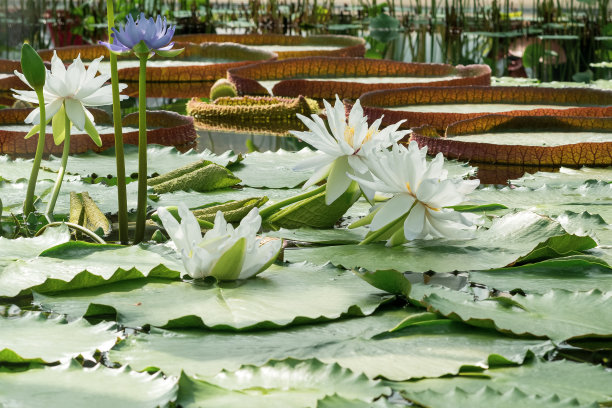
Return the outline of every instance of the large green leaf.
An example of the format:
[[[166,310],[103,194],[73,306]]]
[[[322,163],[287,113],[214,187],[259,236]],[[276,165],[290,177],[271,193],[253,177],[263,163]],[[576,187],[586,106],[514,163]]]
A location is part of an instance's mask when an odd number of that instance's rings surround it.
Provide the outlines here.
[[[22,237],[15,239],[11,239],[0,237],[0,268],[5,265],[14,260],[34,258],[47,249],[70,240],[70,235],[67,226],[63,225],[60,226],[47,228],[39,237],[28,238]]]
[[[579,187],[586,182],[590,180],[601,181],[609,183],[612,178],[612,167],[604,168],[593,168],[583,167],[580,169],[576,169],[561,167],[558,172],[546,172],[542,171],[532,174],[527,173],[518,179],[510,180],[511,184],[518,186],[533,188],[539,188],[545,185],[549,187]]]
[[[541,242],[551,237],[566,235],[565,231],[560,224],[548,218],[529,212],[521,212],[514,214],[509,214],[495,221],[489,229],[480,229],[473,240],[451,241],[441,239],[412,241],[404,245],[390,248],[382,244],[331,246],[320,248],[306,248],[285,250],[285,260],[292,262],[308,261],[319,265],[330,261],[335,265],[340,265],[346,268],[362,267],[370,270],[385,269],[395,269],[401,271],[425,272],[431,270],[438,272],[451,272],[457,270],[482,270],[506,266],[521,256],[527,255]],[[587,237],[572,237],[580,248],[584,240],[591,240]],[[354,237],[347,232],[347,237]]]
[[[570,398],[561,400],[558,396],[552,395],[541,398],[538,394],[528,395],[518,389],[514,388],[504,393],[501,393],[485,386],[481,389],[476,391],[466,391],[460,388],[456,388],[452,389],[447,392],[439,392],[431,390],[427,390],[409,393],[410,400],[424,406],[432,408],[444,408],[449,407],[462,408],[485,407],[508,408],[524,407],[543,408],[599,408],[598,404],[594,402],[587,404],[580,404],[577,400]]]
[[[381,398],[375,401],[370,403],[359,400],[343,398],[337,395],[327,396],[321,399],[317,403],[316,408],[401,408],[405,407],[405,404],[393,404],[389,402],[385,398]]]
[[[330,267],[315,267],[308,265],[281,266],[273,265],[256,278],[231,282],[220,282],[215,284],[182,282],[137,281],[121,282],[108,286],[50,296],[36,294],[35,300],[43,304],[45,308],[73,316],[91,316],[108,314],[110,310],[116,312],[119,323],[131,327],[137,327],[147,324],[170,328],[193,327],[207,327],[215,329],[243,329],[270,328],[322,319],[334,319],[344,315],[367,315],[373,313],[380,304],[390,299],[389,295],[371,286],[349,272]]]
[[[362,374],[358,374],[336,364],[324,364],[317,360],[300,360],[289,359],[280,361],[271,361],[263,366],[244,366],[234,372],[224,371],[205,381],[192,378],[183,373],[179,381],[179,392],[177,401],[183,408],[202,406],[218,407],[287,408],[300,408],[315,407],[318,399],[335,394],[348,398],[369,402],[383,394],[390,395],[391,389],[381,385],[379,381],[372,381]]]
[[[224,166],[238,159],[230,150],[218,156],[207,149],[200,153],[193,150],[181,154],[175,147],[155,145],[147,145],[147,152],[148,163],[147,170],[148,175],[162,174],[191,163],[206,160]],[[77,174],[87,178],[93,175],[100,177],[116,177],[116,167],[115,150],[112,148],[100,153],[91,152],[75,155],[71,155],[67,169],[68,173]],[[124,149],[126,172],[127,176],[138,173],[138,146],[125,145]],[[48,160],[42,161],[42,167],[57,172],[60,166],[61,159],[52,155]]]
[[[534,339],[521,339],[506,337],[489,330],[473,328],[460,323],[442,320],[432,324],[416,324],[390,335],[386,331],[408,316],[418,314],[419,310],[409,309],[377,313],[372,316],[340,320],[321,324],[290,327],[280,331],[260,331],[236,334],[205,331],[167,331],[152,329],[150,334],[133,336],[118,344],[109,356],[112,361],[129,362],[132,367],[142,370],[148,367],[159,367],[167,374],[177,375],[183,370],[190,375],[212,376],[224,369],[231,371],[237,370],[241,365],[261,365],[272,359],[308,359],[315,358],[325,363],[336,363],[355,372],[362,372],[371,378],[382,376],[394,380],[437,376],[457,373],[463,365],[473,365],[485,367],[499,363],[522,362],[528,349],[540,355],[551,348],[551,342]]]
[[[612,313],[608,313],[612,306],[612,292],[603,293],[597,289],[586,292],[573,292],[555,289],[543,294],[515,295],[511,298],[501,297],[477,301],[465,294],[462,299],[458,299],[456,291],[437,292],[427,295],[423,300],[429,310],[437,312],[444,316],[463,321],[474,326],[494,328],[502,332],[520,335],[529,335],[547,337],[557,342],[577,337],[612,337]]]
[[[245,156],[244,160],[230,168],[236,176],[242,179],[242,185],[253,187],[278,188],[293,188],[299,186],[311,176],[312,170],[302,171],[294,171],[293,167],[300,162],[306,159],[321,155],[322,153],[305,148],[296,152],[289,152],[281,149],[276,152],[267,151],[262,153],[258,152],[249,153]]]
[[[141,246],[124,247],[117,245],[103,245],[72,241],[52,248],[43,252],[38,258],[14,261],[0,269],[0,297],[10,297],[30,293],[32,288],[40,292],[52,292],[98,285],[119,279],[133,279],[149,275],[168,278],[178,278],[178,272],[184,272],[184,266],[176,257],[174,251],[165,246],[159,245],[147,247]]]
[[[0,155],[0,179],[9,180],[7,181],[29,180],[31,173],[33,163],[33,159],[27,159],[17,158],[13,160],[7,155]],[[39,170],[38,176],[38,180],[55,180],[57,174],[44,168]],[[70,178],[70,176],[66,176],[65,180]]]
[[[509,291],[520,289],[528,293],[547,293],[551,288],[578,291],[585,291],[593,289],[598,289],[602,291],[612,291],[612,269],[605,261],[595,257],[583,255],[559,258],[517,267],[494,269],[486,271],[470,271],[470,280],[501,291]]]
[[[113,370],[100,365],[88,369],[82,368],[75,360],[55,367],[36,368],[20,372],[12,372],[7,369],[0,369],[0,405],[18,408],[92,407],[135,408],[139,407],[148,408],[156,406],[165,406],[171,401],[175,400],[178,386],[175,379],[165,379],[158,375],[152,376],[146,373],[136,373],[128,367]]]
[[[577,213],[587,211],[592,214],[598,214],[609,223],[612,219],[612,183],[602,182],[587,182],[575,188],[569,187],[550,187],[546,185],[538,188],[521,187],[513,188],[508,187],[498,188],[491,186],[476,190],[468,196],[469,203],[474,204],[500,203],[511,209],[524,209],[547,215],[558,215],[566,211]]]
[[[38,312],[31,312],[19,316],[7,317],[0,317],[0,363],[22,363],[27,362],[50,363],[69,360],[81,356],[91,359],[96,351],[106,352],[114,346],[119,335],[115,330],[114,323],[103,323],[93,326],[81,319],[68,322],[64,317],[48,318]]]
[[[426,379],[415,382],[395,383],[390,385],[408,398],[418,394],[423,391],[429,390],[441,393],[446,393],[457,387],[467,392],[477,392],[485,386],[501,393],[505,393],[516,388],[529,395],[538,395],[543,397],[555,395],[562,399],[575,398],[582,404],[589,404],[595,401],[602,402],[612,401],[612,374],[603,367],[586,364],[580,364],[567,361],[541,362],[535,359],[530,362],[521,366],[496,368],[488,370],[479,375],[470,372],[460,376],[436,379]],[[487,406],[496,406],[494,403]]]
[[[341,229],[316,229],[310,228],[288,229],[282,228],[278,231],[271,231],[265,234],[268,236],[282,238],[300,242],[305,242],[328,245],[357,244],[364,239],[368,231],[365,227],[355,228],[350,230],[345,228]]]

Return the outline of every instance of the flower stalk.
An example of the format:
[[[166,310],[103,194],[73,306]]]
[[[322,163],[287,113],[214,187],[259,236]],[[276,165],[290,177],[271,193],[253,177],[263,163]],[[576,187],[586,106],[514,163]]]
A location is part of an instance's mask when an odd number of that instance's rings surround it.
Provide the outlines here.
[[[146,63],[148,58],[148,54],[136,55],[140,58],[139,79],[139,115],[138,164],[138,182],[137,205],[136,230],[134,240],[135,244],[140,243],[144,238],[147,201],[147,141],[146,118]]]
[[[119,234],[119,239],[122,244],[127,244],[128,240],[127,200],[126,185],[124,151],[121,115],[117,61],[117,56],[111,52],[110,57],[111,80],[112,92],[115,152],[116,163],[117,183],[118,214]],[[114,25],[114,11],[113,0],[107,0],[107,15],[109,38],[109,42],[112,42],[111,32]]]
[[[27,188],[26,197],[24,203],[23,211],[25,216],[34,211],[34,207],[33,203],[36,184],[41,163],[45,145],[46,123],[46,114],[44,96],[42,87],[35,91],[39,101],[40,113],[40,120],[39,133],[36,151],[32,169]]]
[[[324,184],[317,188],[295,196],[286,199],[273,204],[267,207],[260,211],[260,215],[264,220],[271,216],[278,210],[289,205],[308,198],[316,195],[326,190],[326,185]]]
[[[64,116],[63,120],[64,124],[64,133],[63,148],[60,169],[59,167],[57,178],[52,191],[52,195],[50,200],[48,203],[47,208],[45,213],[48,215],[52,214],[56,203],[66,170],[67,164],[68,159],[70,151],[70,139],[71,123],[69,119],[67,114],[64,108]]]

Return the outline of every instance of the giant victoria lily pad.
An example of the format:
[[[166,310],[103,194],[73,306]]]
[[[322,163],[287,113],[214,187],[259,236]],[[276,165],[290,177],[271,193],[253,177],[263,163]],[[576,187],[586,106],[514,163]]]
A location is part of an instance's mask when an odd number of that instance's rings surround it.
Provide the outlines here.
[[[148,143],[154,144],[187,147],[194,143],[197,136],[192,118],[167,111],[148,111],[147,116],[147,124],[150,129],[147,132]],[[2,109],[0,113],[0,154],[34,155],[36,148],[38,137],[24,138],[31,128],[30,124],[24,126],[23,122],[32,109]],[[106,112],[96,109],[91,109],[102,141],[102,147],[97,147],[86,133],[73,129],[71,137],[70,153],[83,153],[89,150],[100,152],[114,146],[114,130],[110,116]],[[133,113],[124,117],[122,121],[124,129],[123,137],[126,144],[138,144],[138,113]],[[63,144],[55,145],[51,132],[51,126],[47,125],[44,154],[62,154]]]
[[[371,121],[384,115],[383,124],[389,125],[406,119],[404,126],[411,127],[430,125],[441,131],[455,122],[491,114],[500,114],[512,116],[580,116],[595,117],[612,116],[612,92],[594,89],[576,88],[541,88],[519,87],[459,86],[461,87],[419,87],[373,91],[365,94],[360,97],[364,112]]]
[[[228,77],[236,86],[240,94],[285,96],[292,97],[303,95],[320,99],[332,99],[337,95],[343,98],[357,98],[366,92],[382,89],[399,88],[416,85],[433,86],[489,85],[491,72],[489,67],[485,65],[453,66],[445,64],[404,63],[395,61],[354,58],[313,57],[267,62],[228,70]]]
[[[256,61],[262,61],[276,58],[276,54],[268,51],[256,49],[233,43],[207,43],[197,44],[176,42],[174,48],[184,48],[184,52],[171,59],[153,58],[147,62],[147,82],[194,82],[215,80],[226,76],[226,69],[250,64]],[[108,57],[109,53],[105,46],[98,45],[89,46],[74,46],[59,48],[52,50],[42,50],[38,52],[44,60],[50,60],[55,50],[64,63],[75,58],[80,54],[83,60],[92,60],[102,55]],[[118,57],[118,71],[119,79],[123,81],[138,81],[139,62],[136,58]],[[100,71],[109,70],[108,59],[104,59],[99,67]]]
[[[187,103],[187,113],[195,118],[199,127],[222,130],[256,131],[268,133],[287,134],[291,130],[307,130],[304,125],[295,115],[299,113],[307,117],[319,111],[317,102],[301,96],[297,98],[259,97],[244,96],[235,98],[227,97],[222,97],[210,102],[204,102],[194,98]]]
[[[417,141],[420,146],[427,146],[431,155],[441,152],[449,158],[468,160],[474,162],[533,165],[576,166],[588,165],[593,166],[612,165],[612,118],[541,116],[530,116],[516,117],[500,115],[488,115],[454,123],[447,128],[444,137],[440,137],[434,127],[426,126],[414,129],[411,139]]]
[[[242,44],[254,48],[270,52],[276,53],[280,59],[294,58],[316,56],[350,57],[363,57],[365,53],[365,42],[363,38],[341,35],[314,35],[306,37],[300,36],[292,36],[277,34],[187,34],[174,36],[175,41],[195,43],[222,42],[228,42]]]

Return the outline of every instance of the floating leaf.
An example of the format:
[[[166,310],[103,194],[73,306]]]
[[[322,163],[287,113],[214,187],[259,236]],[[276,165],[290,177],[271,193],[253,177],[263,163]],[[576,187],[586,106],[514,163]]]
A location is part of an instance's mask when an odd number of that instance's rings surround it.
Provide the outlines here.
[[[458,386],[466,392],[476,393],[484,387],[488,387],[500,393],[506,393],[516,388],[526,394],[544,397],[554,395],[563,400],[576,398],[580,404],[590,404],[595,401],[604,402],[612,401],[612,374],[603,367],[566,361],[541,362],[537,358],[521,366],[492,368],[479,375],[468,373],[454,377],[435,379],[426,379],[415,382],[391,384],[393,388],[399,391],[408,398],[417,393],[427,390],[446,393]]]
[[[577,337],[612,337],[612,315],[606,311],[612,306],[612,292],[602,292],[597,289],[586,292],[576,292],[554,289],[542,294],[515,295],[510,298],[493,298],[481,301],[475,301],[466,295],[462,301],[458,301],[455,291],[451,300],[445,295],[451,291],[433,293],[426,296],[423,300],[430,310],[475,326],[493,328],[505,333],[546,337],[558,342]]]
[[[259,132],[283,135],[288,135],[290,130],[306,130],[305,124],[295,116],[301,114],[308,117],[312,114],[317,114],[319,110],[318,103],[311,99],[300,96],[296,98],[262,97],[242,96],[244,97],[223,97],[210,102],[205,102],[194,99],[190,100],[187,105],[187,114],[192,116],[196,119],[198,127],[216,130]]]
[[[193,118],[166,111],[148,111],[147,116],[147,125],[149,129],[147,133],[148,143],[173,146],[188,146],[194,143],[197,136],[193,123]],[[15,154],[25,156],[33,156],[36,150],[37,138],[23,139],[28,131],[20,130],[11,130],[11,125],[21,125],[32,109],[1,109],[0,114],[0,125],[5,125],[0,131],[0,154]],[[107,125],[107,133],[99,133],[103,144],[100,148],[85,132],[71,135],[70,153],[83,153],[90,150],[99,152],[114,146],[114,133],[110,116],[105,112],[98,109],[90,109],[98,125]],[[124,116],[122,123],[124,130],[124,143],[138,145],[138,112]],[[48,133],[45,142],[45,154],[52,154],[61,155],[63,147],[54,143],[52,134]],[[48,132],[52,129],[47,127]]]
[[[490,228],[478,230],[474,239],[461,241],[450,241],[441,239],[431,240],[415,240],[404,245],[390,248],[380,244],[333,246],[314,248],[286,249],[285,260],[291,262],[306,261],[317,264],[331,262],[335,265],[350,268],[362,267],[369,270],[386,269],[394,269],[400,271],[425,272],[431,270],[437,272],[447,272],[471,270],[482,270],[506,266],[521,256],[527,255],[541,242],[551,237],[567,235],[559,223],[530,212],[521,212],[513,214],[509,214],[495,221]],[[589,237],[574,237],[576,244],[581,243],[584,239],[592,241]],[[355,235],[346,235],[351,238]]]
[[[357,374],[336,364],[324,364],[314,359],[301,361],[292,359],[279,361],[272,360],[262,367],[244,366],[234,372],[223,371],[214,377],[203,380],[193,379],[182,372],[179,385],[178,403],[185,407],[207,406],[268,408],[269,407],[287,408],[294,407],[298,408],[315,407],[318,399],[335,394],[365,402],[370,402],[383,394],[390,394],[390,388],[381,385],[379,381],[372,381],[362,374]]]
[[[365,92],[388,88],[401,88],[411,85],[418,81],[421,86],[424,78],[428,86],[463,85],[490,85],[490,69],[487,65],[454,66],[443,64],[425,64],[357,58],[310,57],[267,62],[228,70],[228,79],[233,82],[241,95],[269,95],[268,90],[259,82],[266,81],[278,82],[272,87],[272,94],[276,96],[296,97],[303,95],[318,99],[332,99],[337,95],[341,98],[349,98],[356,99]],[[355,81],[356,77],[376,78],[375,83],[362,83]],[[393,77],[402,78],[399,83],[393,81]],[[318,78],[322,80],[312,80]]]
[[[69,360],[81,356],[91,359],[96,351],[106,352],[114,346],[119,335],[115,330],[114,323],[103,323],[93,326],[82,319],[73,320],[69,322],[63,317],[47,318],[41,313],[28,312],[22,315],[14,317],[0,317],[0,363],[24,363],[28,362],[47,363],[52,363]]]
[[[537,293],[542,294],[547,292],[551,289],[561,289],[577,291],[587,291],[593,289],[598,289],[602,291],[612,291],[612,268],[602,259],[591,256],[581,255],[553,259],[517,267],[494,269],[486,271],[470,271],[470,281],[483,284],[490,288],[502,291],[511,291],[520,289],[527,293]]]
[[[429,154],[441,153],[450,158],[486,163],[533,165],[573,166],[594,165],[612,165],[612,119],[604,117],[527,116],[515,117],[500,115],[488,115],[455,123],[447,127],[445,137],[438,137],[431,128],[416,128],[410,137],[422,147],[427,145]]]
[[[0,237],[0,265],[5,265],[14,260],[35,258],[42,252],[49,248],[70,241],[69,229],[64,225],[60,226],[47,228],[40,236],[31,238],[21,237],[14,239],[9,239],[4,237]]]
[[[477,406],[489,406],[499,408],[532,407],[553,408],[596,408],[600,406],[594,402],[588,404],[580,404],[577,400],[568,398],[561,401],[558,396],[552,395],[545,397],[541,397],[537,394],[527,395],[519,389],[514,388],[504,393],[500,393],[486,386],[479,390],[468,392],[460,388],[455,388],[445,393],[429,390],[409,393],[410,400],[424,406],[435,408],[440,408],[452,406],[459,408],[471,408]]]
[[[306,36],[264,33],[266,34],[189,34],[173,36],[176,41],[197,43],[210,42],[228,42],[237,43],[276,53],[280,59],[315,56],[358,57],[363,57],[365,53],[365,39],[358,37],[339,35],[312,35]]]
[[[43,252],[37,258],[14,261],[0,269],[0,297],[11,297],[28,294],[34,289],[39,292],[53,292],[100,285],[120,279],[135,279],[146,276],[177,279],[179,272],[184,272],[183,264],[176,258],[173,250],[161,245],[152,246],[147,248],[139,246],[124,247],[117,245],[104,245],[73,241],[56,246]]]
[[[463,365],[486,367],[499,363],[522,362],[528,350],[540,355],[551,348],[550,342],[541,340],[508,338],[489,330],[472,328],[462,324],[443,320],[435,324],[415,325],[389,336],[386,331],[406,317],[416,313],[413,309],[383,312],[367,317],[340,320],[322,324],[297,326],[278,331],[261,331],[245,333],[218,333],[207,331],[176,331],[170,332],[154,329],[149,333],[131,337],[121,343],[110,352],[110,360],[115,361],[129,361],[132,366],[142,370],[148,367],[159,367],[167,374],[178,375],[182,370],[191,375],[213,376],[222,370],[236,371],[241,365],[261,365],[272,359],[317,359],[328,364],[336,363],[355,372],[362,372],[372,379],[378,376],[396,380],[456,374]]]
[[[413,127],[429,125],[442,132],[452,123],[494,113],[501,113],[511,116],[579,116],[602,117],[612,115],[612,95],[608,92],[592,89],[570,89],[540,88],[508,86],[504,87],[474,86],[459,86],[455,87],[415,87],[400,89],[379,90],[363,94],[359,98],[365,114],[371,121],[384,116],[382,125],[390,125],[402,120],[408,121],[404,126]]]
[[[90,316],[114,314],[123,325],[137,327],[147,324],[170,328],[193,327],[206,327],[219,330],[270,328],[311,321],[333,319],[346,315],[369,315],[391,297],[362,281],[351,273],[330,267],[318,268],[306,265],[298,265],[287,267],[273,265],[256,278],[233,282],[223,282],[212,284],[183,282],[137,281],[127,281],[108,286],[54,296],[35,295],[35,299],[49,309],[73,316]],[[326,298],[326,302],[312,302],[317,298]]]
[[[34,368],[26,371],[16,372],[0,368],[0,404],[18,407],[31,407],[35,408],[75,406],[128,408],[163,406],[175,400],[178,386],[175,379],[164,379],[160,374],[152,376],[146,373],[136,373],[129,368],[111,369],[99,364],[89,369],[82,368],[76,361],[54,367]]]

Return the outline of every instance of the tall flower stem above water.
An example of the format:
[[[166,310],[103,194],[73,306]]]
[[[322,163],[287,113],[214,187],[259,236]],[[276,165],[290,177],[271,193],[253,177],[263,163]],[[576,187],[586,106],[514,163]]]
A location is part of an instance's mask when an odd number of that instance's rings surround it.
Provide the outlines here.
[[[64,124],[64,131],[63,150],[61,160],[61,164],[58,173],[56,181],[52,191],[52,195],[50,200],[47,205],[46,214],[52,214],[56,203],[65,173],[69,154],[70,152],[70,137],[71,123],[69,119],[67,114],[64,109],[64,116],[63,120]]]
[[[140,62],[139,77],[139,128],[138,151],[138,190],[137,207],[136,230],[134,239],[134,243],[138,243],[142,241],[144,237],[145,223],[147,203],[147,146],[146,113],[146,64],[149,54],[139,55]]]
[[[124,151],[121,119],[120,96],[117,62],[117,56],[111,52],[110,57],[111,79],[113,106],[114,135],[117,179],[119,239],[122,244],[127,244],[128,240],[127,199],[126,189],[125,166]],[[109,38],[109,42],[112,42],[111,36],[114,25],[114,15],[113,0],[107,0],[107,15]]]
[[[39,101],[40,113],[40,121],[38,141],[34,161],[29,180],[23,210],[25,216],[34,211],[34,205],[33,205],[36,183],[45,146],[46,122],[46,113],[43,92],[42,88],[35,91]]]

